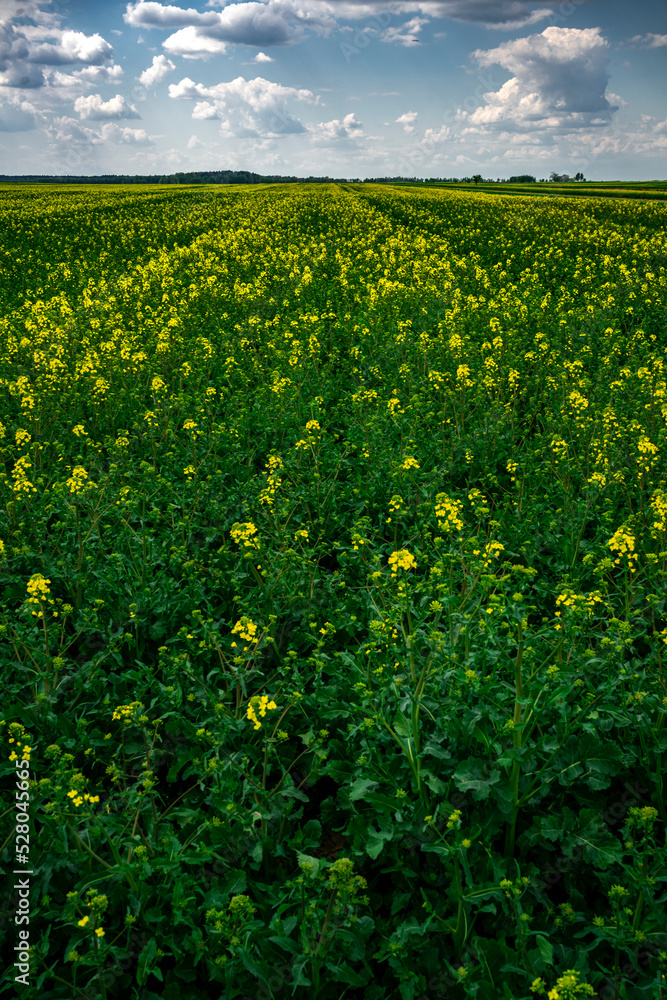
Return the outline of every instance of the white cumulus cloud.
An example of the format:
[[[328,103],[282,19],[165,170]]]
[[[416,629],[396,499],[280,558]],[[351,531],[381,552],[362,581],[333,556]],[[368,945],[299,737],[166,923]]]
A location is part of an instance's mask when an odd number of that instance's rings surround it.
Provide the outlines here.
[[[204,101],[196,104],[191,117],[196,120],[219,120],[220,116],[215,105],[208,101]]]
[[[635,47],[646,48],[658,48],[667,46],[667,34],[646,33],[648,34],[632,36],[628,43]]]
[[[472,55],[479,66],[487,67],[497,63],[514,75],[496,91],[484,94],[485,104],[471,113],[467,118],[473,125],[540,128],[559,127],[579,127],[608,123],[612,112],[617,109],[607,92],[609,45],[598,27],[581,29],[550,26],[540,34],[505,42],[492,50],[476,50]]]
[[[225,42],[210,36],[200,31],[194,26],[189,26],[179,30],[164,41],[163,45],[164,49],[171,54],[193,59],[202,58],[208,58],[214,55],[220,55],[226,53],[227,47]]]
[[[134,106],[129,105],[123,96],[119,94],[105,102],[100,94],[93,94],[86,97],[82,96],[77,98],[74,104],[75,111],[79,114],[81,119],[90,120],[111,120],[141,118],[141,116]]]
[[[79,80],[91,83],[112,83],[117,82],[123,77],[123,68],[119,65],[113,65],[111,66],[87,66],[75,71],[72,75]]]
[[[172,29],[194,24],[213,24],[217,22],[218,15],[214,12],[202,13],[193,8],[183,8],[170,5],[166,5],[148,0],[148,2],[127,3],[123,20],[128,24],[135,27],[150,28],[163,28]]]
[[[134,129],[127,127],[119,126],[114,122],[108,122],[102,126],[100,134],[103,140],[109,142],[122,145],[135,145],[148,146],[154,144],[144,129]]]
[[[124,20],[133,27],[178,29],[162,43],[167,52],[193,58],[206,58],[212,55],[224,53],[226,43],[242,44],[260,47],[288,45],[301,40],[307,27],[321,34],[329,31],[336,26],[331,4],[326,0],[268,0],[261,2],[254,0],[231,4],[219,12],[209,11],[203,13],[191,8],[185,9],[149,1],[127,4]]]
[[[67,30],[60,33],[60,38],[58,42],[31,46],[28,55],[28,61],[44,65],[63,65],[81,63],[89,65],[99,65],[113,58],[113,47],[97,33],[90,37],[79,31]]]
[[[403,125],[404,132],[407,134],[415,134],[415,123],[418,117],[418,112],[410,111],[403,114],[396,119],[395,118],[395,123]]]
[[[79,144],[92,145],[101,141],[99,133],[94,130],[83,125],[78,121],[67,116],[54,117],[53,123],[46,130],[47,135],[52,142],[58,145]]]
[[[0,86],[15,88],[41,90],[46,93],[54,86],[60,86],[57,67],[72,66],[80,67],[71,77],[71,85],[78,87],[79,94],[89,81],[116,79],[122,74],[122,68],[113,66],[113,48],[100,34],[88,35],[80,31],[64,30],[58,27],[59,18],[40,10],[36,2],[21,3],[21,24],[11,18],[18,13],[14,5],[2,16],[3,9],[0,5]],[[22,23],[31,18],[36,24]]]
[[[354,113],[350,113],[341,120],[334,119],[328,122],[320,123],[310,130],[313,138],[319,143],[326,145],[359,140],[366,137],[363,126]]]
[[[431,129],[426,129],[422,143],[425,146],[431,146],[446,142],[452,135],[452,131],[447,125],[442,125],[439,130]]]
[[[169,59],[163,55],[154,56],[151,66],[144,70],[139,77],[139,82],[147,88],[151,87],[160,82],[172,71],[176,69],[175,64]]]
[[[211,86],[200,84],[186,77],[178,83],[169,85],[169,96],[173,99],[197,100],[192,117],[199,120],[219,120],[221,124],[221,134],[226,137],[277,137],[304,132],[304,126],[288,109],[288,102],[320,103],[320,99],[309,90],[286,86],[258,77],[248,81],[243,77]]]

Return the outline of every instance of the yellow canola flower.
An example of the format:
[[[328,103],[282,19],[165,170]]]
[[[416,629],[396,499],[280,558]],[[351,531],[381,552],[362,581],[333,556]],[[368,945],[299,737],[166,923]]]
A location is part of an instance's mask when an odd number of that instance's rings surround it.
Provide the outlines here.
[[[403,569],[407,571],[417,567],[417,563],[414,556],[405,548],[393,553],[389,557],[388,562],[391,567],[393,576],[395,577],[399,568]]]
[[[450,531],[454,529],[461,531],[464,526],[461,516],[463,505],[460,501],[453,500],[444,493],[436,494],[435,513],[438,520],[440,530]]]
[[[274,710],[278,708],[275,702],[265,695],[259,696],[255,694],[248,703],[246,718],[254,722],[254,729],[258,730],[262,725],[257,716],[258,711],[261,718],[265,717],[268,710]]]
[[[85,488],[88,478],[88,473],[84,467],[80,466],[76,466],[72,471],[71,477],[67,481],[67,486],[69,487],[70,493],[75,494],[81,493]],[[91,481],[90,486],[94,485]]]
[[[124,705],[119,705],[114,711],[112,718],[114,720],[121,720],[125,725],[129,725],[132,721],[135,714],[143,708],[143,704],[139,701],[137,701]]]
[[[31,494],[35,494],[37,490],[33,483],[28,479],[27,470],[32,468],[32,464],[27,455],[22,455],[16,462],[12,474],[14,481],[12,488],[15,494],[19,497],[25,493],[26,499]]]
[[[27,591],[30,596],[26,599],[26,603],[39,606],[39,611],[32,611],[32,615],[41,620],[44,616],[44,611],[42,607],[43,602],[53,605],[54,601],[52,597],[49,585],[52,581],[41,574],[37,573],[32,575],[27,584]]]
[[[37,573],[32,575],[27,584],[27,592],[31,595],[28,599],[29,603],[38,603],[43,598],[49,598],[51,592],[49,586],[51,582],[50,578],[45,578],[42,574]]]
[[[241,620],[238,620],[232,629],[232,634],[237,634],[244,640],[250,642],[256,641],[257,637],[258,626],[247,616],[242,616]]]
[[[251,522],[240,523],[236,522],[231,528],[230,533],[233,541],[240,545],[245,549],[255,550],[259,549],[259,540],[255,537],[258,533],[256,526]]]
[[[614,565],[619,565],[623,556],[627,557],[629,566],[631,573],[635,573],[637,558],[635,551],[635,537],[622,527],[616,531],[612,537],[606,544],[614,552],[619,556],[614,561]]]
[[[71,789],[67,794],[68,797],[72,799],[73,803],[76,807],[80,807],[85,800],[91,804],[99,803],[100,799],[99,796],[91,796],[90,794],[81,792],[77,789]]]

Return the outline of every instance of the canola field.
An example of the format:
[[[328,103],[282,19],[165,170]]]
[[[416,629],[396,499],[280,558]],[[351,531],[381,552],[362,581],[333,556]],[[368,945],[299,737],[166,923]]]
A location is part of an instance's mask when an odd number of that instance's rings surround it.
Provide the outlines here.
[[[489,193],[365,185],[221,187],[0,187],[0,666],[4,879],[0,943],[10,956],[0,992],[40,1000],[397,999],[667,998],[666,677],[667,446],[667,206],[658,202],[495,196]],[[29,901],[14,890],[21,871],[29,872]]]

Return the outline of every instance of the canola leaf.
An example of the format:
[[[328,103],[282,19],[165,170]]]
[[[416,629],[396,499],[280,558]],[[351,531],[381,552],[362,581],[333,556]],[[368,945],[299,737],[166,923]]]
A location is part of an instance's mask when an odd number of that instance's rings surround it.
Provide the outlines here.
[[[155,938],[152,938],[143,948],[137,964],[136,981],[138,985],[143,985],[147,979],[157,952],[157,943]]]
[[[350,787],[349,796],[351,801],[356,801],[365,796],[370,791],[378,787],[378,782],[371,779],[367,779],[359,777],[354,781]]]
[[[463,792],[470,791],[477,802],[488,798],[492,786],[500,780],[501,776],[500,771],[494,770],[487,776],[484,763],[476,759],[471,758],[460,765],[455,772],[453,778],[458,788]]]
[[[540,822],[542,835],[551,841],[554,842],[563,839],[564,833],[562,821],[560,823],[558,817],[549,815],[541,818]]]
[[[370,827],[369,832],[370,838],[366,845],[366,852],[373,860],[377,858],[382,851],[386,843],[392,840],[393,836],[393,829],[387,829],[383,828],[379,832]]]
[[[338,983],[343,983],[357,987],[363,987],[369,980],[369,974],[356,971],[346,963],[340,966],[331,964],[327,961],[327,969],[331,974],[332,981]]]
[[[435,775],[429,769],[422,769],[421,774],[422,779],[430,790],[437,795],[442,795],[446,792],[447,784],[441,779]]]
[[[309,955],[302,955],[295,961],[292,972],[294,988],[293,987],[292,996],[297,992],[298,987],[302,986],[309,987],[312,985],[311,981],[307,976],[304,970],[310,965]]]
[[[536,943],[542,958],[546,965],[553,965],[553,946],[543,935],[536,935]]]
[[[412,736],[412,727],[410,722],[402,712],[398,711],[395,716],[393,723],[395,731],[397,735],[404,738],[408,738]]]
[[[283,936],[270,936],[268,939],[284,950],[294,955],[300,954],[300,949],[296,943],[287,937]]]
[[[247,877],[245,871],[238,869],[233,869],[225,874],[225,876],[220,886],[221,891],[230,895],[237,895],[245,892],[247,885]]]

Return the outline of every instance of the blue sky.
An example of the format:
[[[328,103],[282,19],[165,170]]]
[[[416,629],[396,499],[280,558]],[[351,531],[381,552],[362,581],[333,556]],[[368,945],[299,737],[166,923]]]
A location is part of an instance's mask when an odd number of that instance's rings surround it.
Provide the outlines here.
[[[249,169],[260,173],[353,177],[393,176],[444,177],[476,174],[494,178],[526,173],[545,178],[554,170],[598,180],[667,179],[667,5],[664,0],[557,0],[247,0],[185,0],[181,3],[80,0],[0,0],[0,173],[92,174],[97,173],[160,173],[198,169]]]

